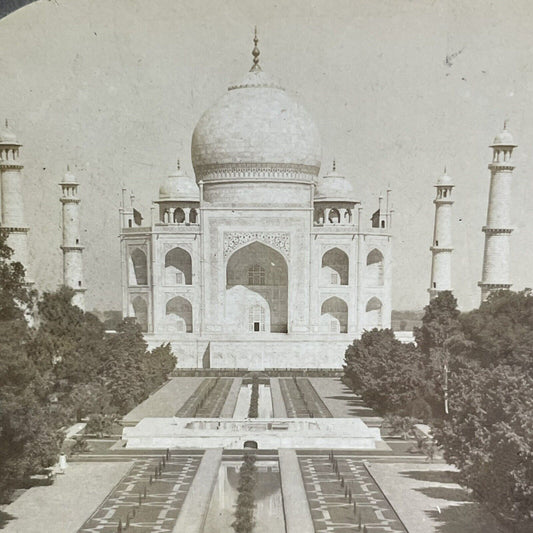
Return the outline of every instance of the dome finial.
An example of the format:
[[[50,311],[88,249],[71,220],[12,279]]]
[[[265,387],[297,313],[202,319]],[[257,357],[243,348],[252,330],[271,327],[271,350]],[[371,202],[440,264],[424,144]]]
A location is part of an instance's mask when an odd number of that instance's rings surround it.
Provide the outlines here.
[[[178,171],[181,170],[180,160],[178,157],[177,162],[177,169]]]
[[[71,165],[67,164],[67,172],[70,172],[70,166]]]
[[[444,169],[444,175],[448,174],[447,173],[447,167],[445,164]]]
[[[5,127],[6,129],[9,128],[8,120],[6,117],[5,122]]]
[[[507,130],[507,126],[509,121],[509,119],[505,119],[504,122],[504,130]]]
[[[336,161],[337,160],[333,159],[332,167],[332,171],[335,172],[336,170]]]
[[[260,66],[259,65],[259,58],[260,52],[257,45],[259,41],[258,37],[257,36],[257,26],[255,26],[254,31],[254,37],[253,41],[254,43],[254,47],[252,52],[253,58],[253,65],[250,71],[251,72],[261,71],[262,70]]]

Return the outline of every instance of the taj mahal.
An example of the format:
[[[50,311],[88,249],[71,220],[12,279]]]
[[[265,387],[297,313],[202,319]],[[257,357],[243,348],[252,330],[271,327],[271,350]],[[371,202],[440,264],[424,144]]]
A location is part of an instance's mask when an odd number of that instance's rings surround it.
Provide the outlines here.
[[[334,160],[329,170],[322,170],[320,134],[312,118],[297,100],[260,68],[256,35],[252,69],[200,117],[192,134],[191,157],[195,177],[188,176],[180,167],[160,183],[159,195],[144,218],[123,189],[120,210],[120,255],[122,278],[122,316],[136,319],[150,348],[169,342],[180,367],[193,369],[212,368],[262,369],[341,368],[346,347],[366,330],[391,328],[392,250],[390,188],[371,212],[365,212],[349,180],[337,170]],[[485,241],[481,282],[481,302],[494,290],[510,289],[511,196],[515,143],[505,121],[503,130],[493,139],[486,224],[482,229]],[[14,259],[25,266],[27,283],[32,286],[32,267],[29,263],[28,225],[24,214],[22,145],[7,123],[0,133],[0,226],[7,233]],[[83,273],[79,183],[68,167],[61,185],[63,284],[74,290],[73,303],[84,310],[86,288]],[[445,172],[436,181],[435,212],[429,298],[435,298],[441,291],[453,291],[452,276],[454,180]],[[412,333],[403,338],[401,332],[396,335],[405,342],[413,341]]]
[[[191,150],[194,179],[179,169],[162,181],[148,224],[143,224],[140,215],[124,197],[120,211],[123,315],[137,318],[151,346],[170,341],[180,366],[192,368],[265,368],[340,367],[348,344],[366,329],[390,327],[391,305],[391,216],[388,191],[385,199],[380,198],[378,210],[365,215],[350,182],[331,165],[331,170],[321,173],[321,146],[319,132],[309,113],[260,67],[256,36],[252,69],[200,117],[192,135]]]

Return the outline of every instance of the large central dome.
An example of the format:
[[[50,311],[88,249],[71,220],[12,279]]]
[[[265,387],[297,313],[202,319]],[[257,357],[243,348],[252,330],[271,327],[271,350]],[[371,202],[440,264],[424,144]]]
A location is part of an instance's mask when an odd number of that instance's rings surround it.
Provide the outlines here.
[[[213,106],[204,113],[195,128],[192,139],[192,160],[197,180],[208,180],[212,171],[218,169],[227,169],[258,164],[317,175],[320,167],[321,149],[318,130],[311,117],[299,103],[290,98],[286,92],[259,69],[252,69],[241,83],[229,87],[228,92]]]

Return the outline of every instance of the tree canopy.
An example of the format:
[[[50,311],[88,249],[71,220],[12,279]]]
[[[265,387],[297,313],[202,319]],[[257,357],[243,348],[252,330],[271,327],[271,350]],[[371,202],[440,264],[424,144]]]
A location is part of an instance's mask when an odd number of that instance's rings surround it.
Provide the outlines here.
[[[7,233],[0,228],[0,501],[6,501],[14,488],[25,485],[31,475],[56,462],[64,436],[63,429],[80,418],[88,416],[105,424],[107,415],[123,415],[165,381],[177,363],[168,344],[148,351],[140,327],[129,318],[117,325],[117,334],[106,334],[104,324],[95,316],[71,304],[74,290],[64,287],[54,292],[45,292],[37,302],[37,312],[34,313],[35,291],[30,290],[25,282],[23,265],[12,261],[12,251],[7,244]],[[27,322],[30,316],[32,326]]]

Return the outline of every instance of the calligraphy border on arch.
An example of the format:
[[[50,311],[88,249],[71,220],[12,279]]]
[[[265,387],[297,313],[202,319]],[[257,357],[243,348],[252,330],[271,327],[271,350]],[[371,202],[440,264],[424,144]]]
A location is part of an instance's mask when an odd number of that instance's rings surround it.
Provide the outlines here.
[[[281,252],[284,256],[288,256],[290,249],[290,237],[288,232],[250,232],[224,232],[224,256],[226,257],[238,248],[251,242],[256,241],[262,242]]]

